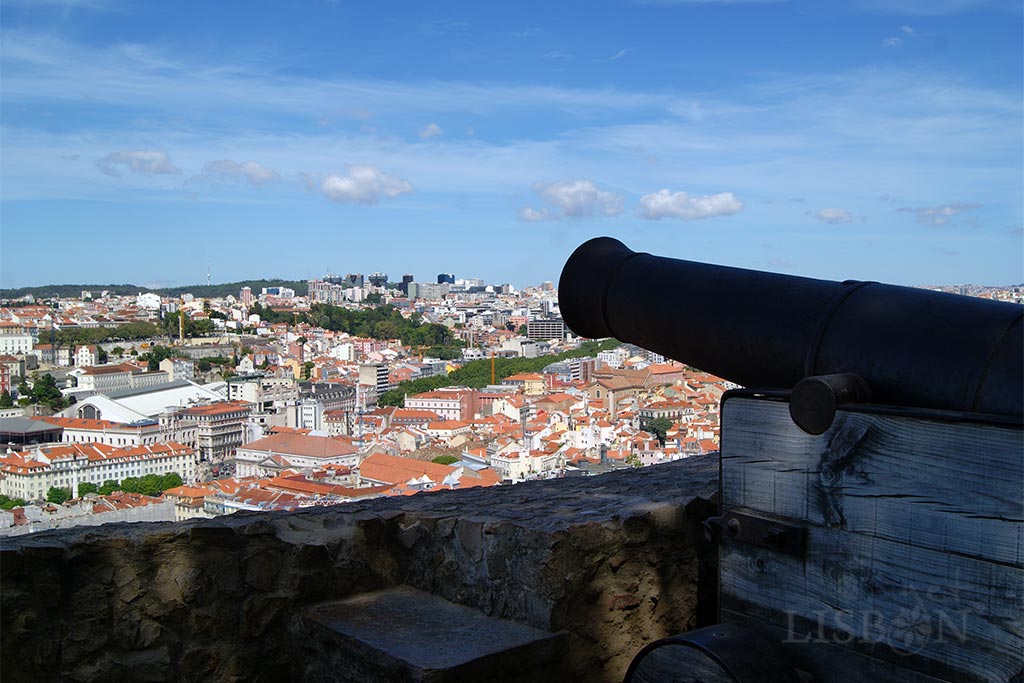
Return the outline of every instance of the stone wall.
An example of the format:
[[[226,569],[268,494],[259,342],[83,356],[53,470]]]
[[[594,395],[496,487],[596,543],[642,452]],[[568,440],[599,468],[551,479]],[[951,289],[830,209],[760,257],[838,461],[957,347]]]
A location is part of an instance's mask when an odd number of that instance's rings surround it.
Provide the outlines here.
[[[566,658],[573,680],[619,681],[635,651],[651,640],[695,627],[702,518],[709,514],[717,484],[717,458],[705,458],[586,478],[524,483],[511,487],[432,493],[288,513],[244,513],[213,519],[58,530],[0,542],[0,673],[5,681],[300,681],[305,670],[301,619],[306,606],[374,589],[405,583],[499,617],[570,635]]]

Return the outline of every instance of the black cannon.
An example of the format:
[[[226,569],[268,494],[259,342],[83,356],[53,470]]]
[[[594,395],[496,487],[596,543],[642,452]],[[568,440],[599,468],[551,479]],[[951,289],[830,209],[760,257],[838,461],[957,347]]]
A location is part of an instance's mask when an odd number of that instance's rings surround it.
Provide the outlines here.
[[[819,280],[673,259],[634,252],[616,239],[599,237],[582,244],[568,259],[559,281],[559,303],[566,325],[578,335],[593,338],[614,337],[646,348],[744,386],[792,388],[805,378],[853,373],[867,384],[848,377],[805,384],[800,389],[816,400],[796,402],[808,406],[825,398],[864,400],[893,405],[1002,415],[1019,419],[1024,409],[1024,306],[875,282]]]
[[[747,387],[726,392],[720,403],[719,511],[704,522],[716,566],[715,603],[694,631],[654,641],[637,654],[626,677],[629,683],[676,682],[814,681],[828,683],[928,681],[986,683],[1024,682],[1024,546],[1024,306],[870,282],[834,282],[677,260],[634,252],[615,239],[598,237],[583,244],[568,258],[559,283],[559,302],[566,325],[580,336],[627,341]]]

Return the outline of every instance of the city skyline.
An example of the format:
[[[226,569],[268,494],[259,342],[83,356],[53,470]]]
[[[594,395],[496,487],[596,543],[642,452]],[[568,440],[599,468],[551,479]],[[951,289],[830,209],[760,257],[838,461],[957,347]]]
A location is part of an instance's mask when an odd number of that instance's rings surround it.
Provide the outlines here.
[[[442,271],[522,287],[555,280],[572,249],[597,234],[617,237],[635,251],[827,279],[870,279],[902,284],[1012,285],[1023,281],[1021,116],[1022,50],[1019,3],[973,0],[828,3],[735,1],[621,2],[578,8],[529,3],[510,8],[460,3],[392,9],[332,2],[142,5],[112,0],[12,2],[2,7],[0,187],[0,288],[66,283],[177,286],[270,277],[301,280],[336,272],[412,273],[426,282]]]

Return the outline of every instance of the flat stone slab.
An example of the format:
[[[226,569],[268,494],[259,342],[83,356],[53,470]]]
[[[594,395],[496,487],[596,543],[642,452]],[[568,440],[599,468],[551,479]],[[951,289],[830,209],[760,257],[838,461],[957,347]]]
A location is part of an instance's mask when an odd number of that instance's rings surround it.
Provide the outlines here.
[[[314,639],[319,640],[320,656],[328,655],[319,667],[307,661],[307,673],[313,674],[316,681],[414,681],[426,683],[455,683],[484,680],[517,681],[560,680],[560,665],[568,641],[566,633],[552,633],[507,620],[489,617],[476,610],[410,587],[404,586],[354,596],[341,601],[316,606],[306,612],[305,619]]]

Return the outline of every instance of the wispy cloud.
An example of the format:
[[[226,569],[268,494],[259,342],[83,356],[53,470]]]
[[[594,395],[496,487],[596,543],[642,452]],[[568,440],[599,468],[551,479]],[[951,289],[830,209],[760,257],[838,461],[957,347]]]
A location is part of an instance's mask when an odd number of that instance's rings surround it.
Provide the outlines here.
[[[255,187],[261,187],[266,184],[280,179],[279,174],[273,170],[253,161],[240,162],[228,159],[222,159],[206,163],[201,172],[194,180],[243,180]]]
[[[521,207],[518,212],[518,217],[522,220],[528,222],[538,222],[542,221],[553,220],[555,217],[548,208],[535,209],[530,207]]]
[[[443,135],[443,131],[437,123],[431,122],[420,129],[418,134],[421,139],[427,139],[437,137]]]
[[[791,0],[637,0],[639,4],[660,5],[679,5],[683,4],[692,5],[735,4],[775,4],[787,2]]]
[[[937,16],[956,15],[979,10],[994,10],[1019,13],[1021,9],[1020,4],[1017,0],[859,0],[854,4],[861,9],[875,13],[908,16]]]
[[[928,207],[901,207],[898,211],[915,213],[918,223],[939,226],[948,224],[952,218],[960,214],[980,208],[982,204],[974,203],[954,203]]]
[[[664,218],[674,218],[686,221],[735,214],[743,209],[743,204],[730,192],[694,197],[683,191],[672,192],[666,188],[640,198],[639,216],[651,220],[660,220]]]
[[[470,24],[467,21],[454,19],[439,19],[420,23],[417,27],[417,32],[422,35],[431,36],[439,36],[461,31],[468,28]]]
[[[624,57],[631,52],[631,48],[623,48],[613,55],[606,60],[609,62],[618,60]]]
[[[100,171],[109,176],[121,178],[121,170],[126,169],[137,175],[178,174],[182,172],[171,162],[167,153],[160,151],[137,150],[112,153],[97,161],[97,165]]]
[[[898,47],[902,45],[902,40],[897,37],[889,37],[882,41],[882,47]]]
[[[413,192],[413,187],[409,181],[382,173],[377,167],[370,165],[353,165],[348,168],[348,175],[331,175],[323,179],[320,187],[323,193],[331,200],[335,202],[371,205],[377,204],[381,197],[392,198]]]
[[[861,199],[884,195],[904,197],[900,205],[940,206],[957,193],[991,205],[1018,191],[1007,180],[1019,166],[1020,97],[1014,90],[971,84],[955,74],[879,68],[797,75],[768,74],[720,94],[677,88],[579,88],[454,81],[395,81],[337,78],[328,82],[286,75],[287,71],[226,63],[191,61],[150,49],[96,49],[38,36],[5,33],[1,90],[6,110],[73,112],[84,101],[110,121],[126,122],[117,130],[95,125],[96,117],[77,119],[60,131],[9,117],[4,124],[5,163],[0,171],[5,199],[98,196],[110,191],[91,166],[60,161],[62,155],[104,160],[112,150],[162,150],[171,165],[198,174],[210,160],[256,160],[286,180],[273,185],[275,193],[297,190],[301,185],[285,181],[304,171],[317,178],[316,189],[345,161],[361,160],[413,184],[419,197],[473,193],[508,198],[539,178],[597,178],[632,201],[658,188],[728,188],[751,207],[798,192],[808,197],[829,196],[852,212],[863,212],[849,195],[837,195],[836,188],[856,188]],[[434,137],[428,146],[406,135],[424,122],[443,120],[484,135]],[[348,112],[374,112],[375,133],[366,135]],[[542,131],[525,136],[518,126],[522,111],[543,122]],[[126,162],[111,158],[106,168],[143,180]],[[316,123],[319,116],[337,117],[329,129]],[[551,215],[563,217],[561,207],[544,204]]]
[[[533,189],[547,206],[538,210],[528,207],[520,208],[519,217],[523,220],[532,221],[553,219],[557,217],[580,218],[588,217],[615,216],[622,212],[625,200],[620,194],[599,190],[590,180],[573,180],[549,183],[538,182],[533,185]]]
[[[854,222],[854,215],[848,210],[841,208],[826,208],[815,212],[807,212],[820,221],[831,224],[847,224]]]

